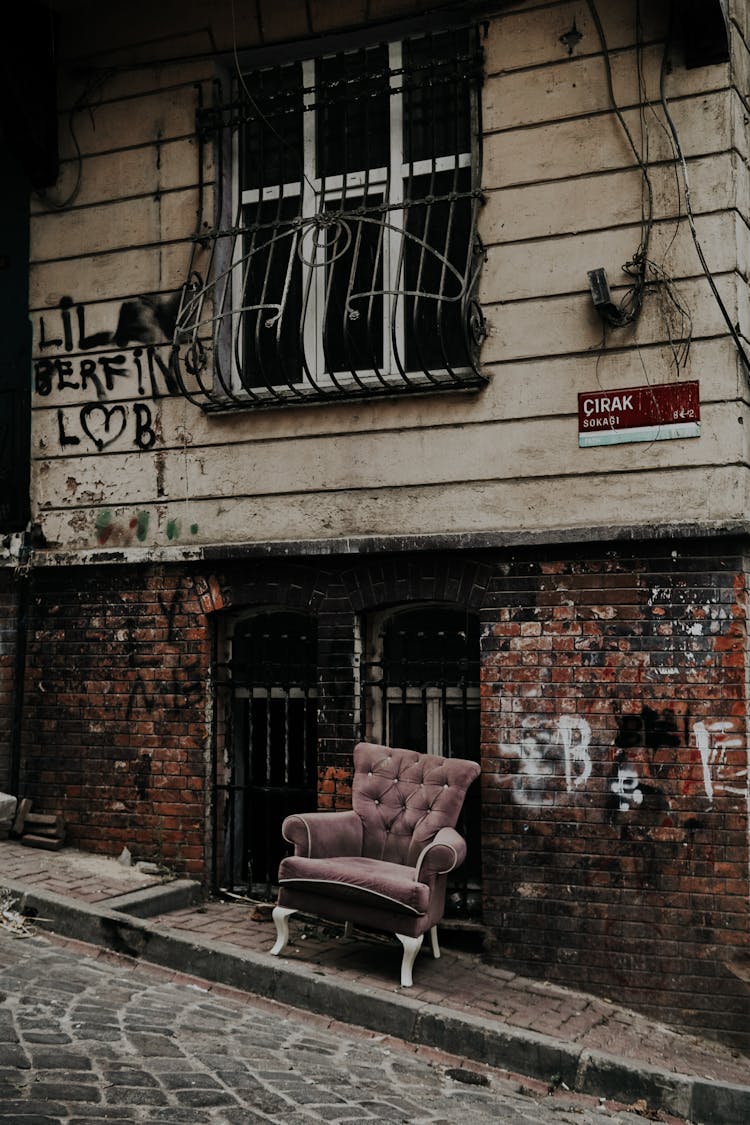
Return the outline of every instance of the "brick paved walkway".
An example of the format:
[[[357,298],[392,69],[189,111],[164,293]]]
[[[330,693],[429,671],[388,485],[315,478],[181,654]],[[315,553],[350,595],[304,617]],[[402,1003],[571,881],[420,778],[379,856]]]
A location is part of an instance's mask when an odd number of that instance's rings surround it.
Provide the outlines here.
[[[443,948],[438,962],[423,948],[415,965],[413,987],[404,991],[397,986],[401,952],[395,941],[356,934],[347,939],[340,927],[300,922],[293,916],[290,922],[290,942],[283,954],[290,960],[314,966],[324,975],[332,974],[373,989],[388,989],[405,993],[411,999],[498,1020],[519,1027],[661,1067],[742,1084],[748,1081],[750,1060],[725,1047],[679,1032],[607,1001],[546,982],[524,978],[484,963],[478,956]],[[275,930],[268,909],[235,903],[215,901],[154,919],[178,931],[201,936],[202,942],[221,942],[259,953],[267,953],[274,942]]]
[[[160,883],[159,877],[142,873],[134,867],[125,867],[115,860],[66,849],[56,852],[32,848],[11,840],[0,842],[0,875],[8,880],[22,882],[31,888],[40,888],[81,901],[93,903],[101,902]]]

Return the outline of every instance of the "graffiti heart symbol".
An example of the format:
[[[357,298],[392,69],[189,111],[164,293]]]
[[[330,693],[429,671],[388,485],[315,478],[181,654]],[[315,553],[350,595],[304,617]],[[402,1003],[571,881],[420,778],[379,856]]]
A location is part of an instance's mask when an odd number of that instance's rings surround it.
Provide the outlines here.
[[[109,407],[95,403],[82,408],[80,418],[81,426],[84,432],[91,440],[99,451],[112,444],[124,432],[127,421],[126,407],[120,404]],[[119,419],[118,423],[112,422],[115,418]]]

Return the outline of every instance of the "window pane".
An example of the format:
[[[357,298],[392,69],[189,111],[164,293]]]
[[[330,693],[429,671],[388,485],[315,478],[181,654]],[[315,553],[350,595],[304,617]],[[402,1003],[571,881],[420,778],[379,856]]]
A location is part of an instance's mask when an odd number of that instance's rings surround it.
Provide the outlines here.
[[[339,393],[388,393],[426,387],[428,378],[436,388],[481,384],[476,344],[467,331],[468,289],[474,270],[474,172],[468,165],[473,142],[473,90],[482,67],[475,30],[461,29],[427,35],[389,47],[383,44],[248,74],[235,83],[233,102],[209,119],[239,130],[242,231],[221,231],[229,250],[214,257],[215,280],[231,271],[231,335],[233,383],[221,383],[227,397],[245,401],[241,388],[276,392],[247,396],[247,402],[283,403],[287,397],[275,388],[297,388],[296,398],[318,399]],[[348,373],[365,378],[338,383],[337,376]]]
[[[388,622],[383,641],[383,655],[384,677],[387,682],[397,685],[401,680],[411,683],[440,684],[478,683],[479,673],[478,659],[479,645],[478,619],[460,610],[421,608],[397,614]]]
[[[246,387],[254,388],[299,383],[302,377],[301,341],[302,303],[302,264],[297,251],[299,232],[291,221],[299,215],[300,197],[287,197],[245,208],[244,260],[242,265],[241,360],[241,380]]]
[[[423,753],[427,753],[427,733],[424,707],[420,704],[389,703],[389,745],[410,749]]]
[[[405,327],[406,364],[408,370],[437,370],[466,367],[471,361],[466,342],[464,299],[467,273],[471,262],[474,200],[469,193],[471,185],[470,168],[411,179],[409,188],[412,198],[423,201],[412,204],[407,211],[404,251]],[[445,198],[458,193],[467,193],[459,198]],[[426,202],[427,196],[436,196],[435,201]]]
[[[304,164],[303,135],[302,69],[299,63],[271,70],[259,71],[243,76],[239,92],[244,111],[249,118],[244,127],[242,142],[242,186],[246,189],[302,181]]]
[[[388,163],[389,141],[389,108],[388,51],[385,45],[317,60],[316,72],[317,167],[319,176],[324,177],[353,171],[385,167]]]
[[[471,35],[466,29],[405,41],[404,46],[404,143],[405,159],[410,162],[466,152],[471,150],[471,124],[470,78],[475,68],[474,60],[470,57]]]
[[[323,342],[326,371],[336,372],[381,369],[383,361],[383,242],[382,215],[379,209],[371,209],[358,218],[353,213],[364,204],[364,199],[346,199],[341,218],[322,232],[326,247],[326,297]],[[330,204],[327,210],[338,211],[338,204]]]
[[[317,645],[315,624],[301,614],[281,611],[256,615],[238,624],[233,637],[233,679],[269,687],[280,684],[285,686],[306,685],[315,682],[317,663]]]
[[[452,706],[446,706],[445,720],[447,729],[447,744],[444,750],[446,756],[479,760],[480,734],[480,713],[478,703],[476,707]]]

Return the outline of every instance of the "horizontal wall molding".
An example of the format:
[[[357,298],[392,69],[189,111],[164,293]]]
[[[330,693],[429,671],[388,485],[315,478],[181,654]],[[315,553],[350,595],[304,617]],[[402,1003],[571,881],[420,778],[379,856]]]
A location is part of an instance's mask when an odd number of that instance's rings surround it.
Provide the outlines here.
[[[619,526],[607,525],[558,529],[551,531],[462,532],[428,535],[361,536],[343,538],[287,540],[185,547],[105,549],[76,551],[32,550],[27,565],[32,568],[77,566],[90,564],[131,565],[208,562],[246,558],[296,558],[314,556],[368,555],[412,552],[536,548],[550,548],[591,543],[619,545],[665,541],[750,538],[750,520],[700,523],[672,523]],[[0,555],[0,568],[18,567],[18,556],[6,548]]]

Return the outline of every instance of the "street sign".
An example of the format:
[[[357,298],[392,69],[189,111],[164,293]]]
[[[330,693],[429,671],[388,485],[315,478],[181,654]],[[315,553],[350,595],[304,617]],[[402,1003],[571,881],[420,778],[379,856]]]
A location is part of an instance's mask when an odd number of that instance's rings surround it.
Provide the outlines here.
[[[581,393],[578,397],[579,447],[660,440],[700,436],[700,398],[698,380],[674,383]]]

